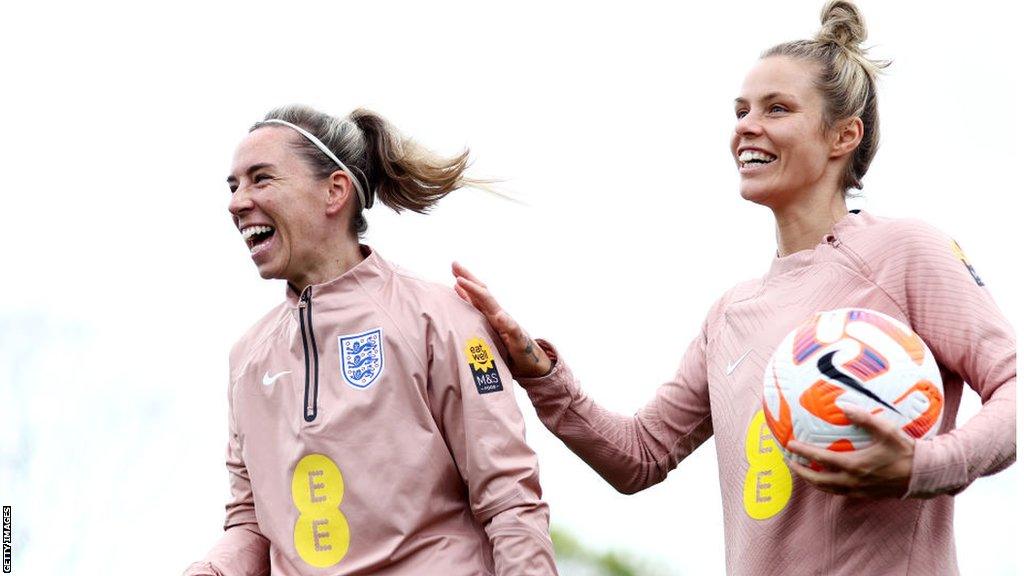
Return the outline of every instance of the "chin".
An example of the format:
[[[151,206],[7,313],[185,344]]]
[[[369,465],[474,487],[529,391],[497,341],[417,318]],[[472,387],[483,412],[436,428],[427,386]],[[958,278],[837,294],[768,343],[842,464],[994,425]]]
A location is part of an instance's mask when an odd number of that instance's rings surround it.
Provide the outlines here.
[[[269,280],[272,279],[279,279],[284,277],[282,271],[274,267],[267,265],[262,266],[257,266],[257,271],[261,278]]]
[[[760,205],[769,206],[773,195],[771,191],[759,186],[745,185],[741,184],[740,189],[740,195],[745,200]]]

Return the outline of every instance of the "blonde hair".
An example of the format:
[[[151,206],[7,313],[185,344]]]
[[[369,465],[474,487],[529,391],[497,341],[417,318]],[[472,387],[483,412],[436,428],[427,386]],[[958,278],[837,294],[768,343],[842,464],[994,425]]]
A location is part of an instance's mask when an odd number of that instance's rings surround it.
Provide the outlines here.
[[[777,45],[764,52],[760,57],[786,56],[815,62],[820,71],[815,83],[824,98],[823,120],[826,128],[831,128],[840,120],[856,116],[862,120],[864,128],[862,141],[849,160],[841,183],[845,194],[852,188],[861,189],[863,178],[879,146],[879,118],[875,83],[882,69],[889,65],[890,61],[869,59],[861,46],[867,35],[864,19],[854,3],[843,0],[829,0],[821,11],[821,28],[813,40],[798,40]]]
[[[334,117],[304,105],[294,104],[272,109],[263,120],[253,125],[250,132],[267,125],[266,120],[277,119],[297,125],[311,133],[332,151],[354,174],[367,194],[376,196],[384,204],[397,212],[408,210],[424,213],[451,191],[477,181],[464,176],[469,162],[469,150],[450,158],[440,156],[405,137],[380,115],[365,109],[356,109],[344,118]],[[294,139],[294,146],[319,178],[326,178],[339,169],[338,165],[313,144],[304,138]],[[351,221],[351,230],[357,237],[366,232],[368,226],[362,210],[356,209]]]

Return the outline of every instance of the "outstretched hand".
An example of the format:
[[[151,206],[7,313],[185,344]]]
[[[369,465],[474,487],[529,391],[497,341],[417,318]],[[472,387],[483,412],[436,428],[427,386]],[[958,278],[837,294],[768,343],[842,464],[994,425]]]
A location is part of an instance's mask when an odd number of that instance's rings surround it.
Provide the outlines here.
[[[514,377],[540,377],[550,372],[552,364],[550,360],[537,344],[508,313],[504,311],[488,290],[486,285],[460,264],[453,262],[452,272],[456,279],[455,290],[461,298],[479,310],[502,339],[508,351],[509,357],[510,369]]]
[[[875,442],[866,448],[850,452],[836,452],[792,440],[787,446],[788,450],[817,464],[824,469],[819,470],[791,461],[790,466],[796,474],[819,489],[834,494],[867,498],[903,497],[907,492],[911,474],[915,445],[914,440],[904,435],[896,424],[878,415],[873,415],[860,408],[847,405],[841,407],[849,420],[854,424],[868,431]]]

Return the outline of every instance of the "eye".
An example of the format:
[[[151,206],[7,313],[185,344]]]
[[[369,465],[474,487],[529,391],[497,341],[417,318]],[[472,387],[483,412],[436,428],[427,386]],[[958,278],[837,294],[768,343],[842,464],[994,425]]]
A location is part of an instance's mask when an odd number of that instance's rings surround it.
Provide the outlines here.
[[[780,104],[773,104],[769,109],[769,113],[775,114],[776,113],[785,113],[789,111],[786,107]]]
[[[737,119],[741,119],[747,115],[748,111],[745,109],[737,109],[735,113]]]
[[[274,179],[268,174],[261,173],[253,176],[253,182],[257,184],[264,181]]]

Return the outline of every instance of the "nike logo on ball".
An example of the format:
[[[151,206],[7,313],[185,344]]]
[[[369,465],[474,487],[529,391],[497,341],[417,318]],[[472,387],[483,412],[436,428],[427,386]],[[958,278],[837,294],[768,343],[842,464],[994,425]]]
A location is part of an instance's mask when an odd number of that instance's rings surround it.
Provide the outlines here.
[[[832,360],[837,351],[832,351],[820,357],[817,363],[817,367],[821,374],[833,380],[841,383],[854,390],[874,400],[898,414],[903,415],[898,410],[873,392],[865,387],[855,379],[839,370],[834,364]]]
[[[729,363],[726,368],[726,375],[731,375],[733,372],[752,350],[749,349],[733,362]]]
[[[263,386],[270,386],[278,379],[282,376],[291,373],[291,371],[283,371],[271,376],[268,371],[264,375],[262,381]]]

